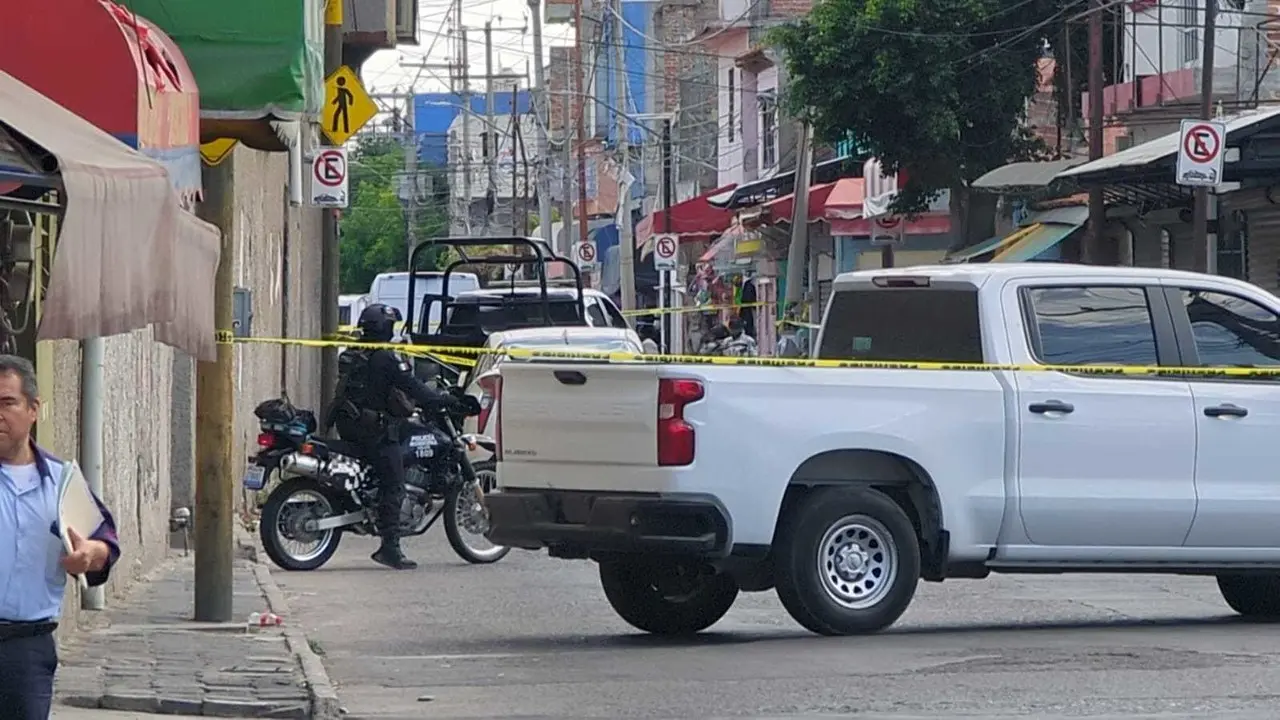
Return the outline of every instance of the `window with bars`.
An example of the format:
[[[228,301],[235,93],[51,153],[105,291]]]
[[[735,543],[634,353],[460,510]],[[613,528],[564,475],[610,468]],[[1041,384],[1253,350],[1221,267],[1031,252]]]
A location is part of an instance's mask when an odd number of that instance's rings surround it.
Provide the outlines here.
[[[762,170],[771,169],[777,165],[777,98],[771,93],[761,94],[759,102],[760,108],[761,165]]]
[[[1241,280],[1247,280],[1248,262],[1248,220],[1246,211],[1237,210],[1232,212],[1232,221],[1227,228],[1228,232],[1219,234],[1216,254],[1217,274]]]
[[[1178,56],[1179,64],[1186,65],[1199,60],[1201,47],[1199,26],[1200,18],[1199,0],[1181,0],[1181,4],[1178,10],[1178,31],[1180,38],[1178,49]]]

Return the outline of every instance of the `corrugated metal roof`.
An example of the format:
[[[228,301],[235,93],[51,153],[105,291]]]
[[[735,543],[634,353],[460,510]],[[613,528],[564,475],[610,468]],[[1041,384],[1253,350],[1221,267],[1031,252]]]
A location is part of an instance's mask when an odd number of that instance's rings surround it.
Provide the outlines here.
[[[1180,139],[1180,130],[1097,160],[1065,170],[1057,175],[1057,179],[1076,177],[1116,169],[1141,167],[1160,160],[1170,159],[1176,156]],[[1270,108],[1250,110],[1221,118],[1226,124],[1228,137],[1226,144],[1231,144],[1231,134],[1280,115],[1280,107],[1268,107]]]
[[[1087,158],[1072,158],[1060,160],[1043,162],[1024,162],[1012,163],[995,169],[983,175],[973,182],[972,187],[989,190],[1003,190],[1015,188],[1042,188],[1047,186],[1064,171],[1088,162]]]

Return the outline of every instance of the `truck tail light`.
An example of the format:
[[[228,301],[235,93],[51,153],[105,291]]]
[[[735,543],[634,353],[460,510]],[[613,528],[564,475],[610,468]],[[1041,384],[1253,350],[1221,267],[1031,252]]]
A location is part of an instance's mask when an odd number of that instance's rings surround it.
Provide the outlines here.
[[[704,386],[700,381],[689,379],[665,378],[659,380],[657,419],[657,458],[659,466],[684,466],[693,463],[695,455],[695,430],[684,418],[684,410],[686,406],[703,398],[705,394]]]
[[[494,407],[499,402],[502,386],[502,377],[497,374],[480,378],[477,382],[483,392],[480,402],[481,411],[477,418],[477,433],[486,434],[487,424]],[[501,410],[499,410],[493,433],[497,458],[501,460]]]

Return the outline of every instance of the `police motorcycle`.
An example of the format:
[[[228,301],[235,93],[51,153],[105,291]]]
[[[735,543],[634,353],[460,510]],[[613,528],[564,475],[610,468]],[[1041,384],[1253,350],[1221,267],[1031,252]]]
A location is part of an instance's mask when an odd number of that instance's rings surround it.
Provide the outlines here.
[[[254,412],[260,421],[259,450],[250,460],[243,486],[253,492],[264,488],[271,473],[277,473],[281,481],[269,494],[261,509],[259,535],[266,554],[278,567],[293,571],[313,570],[324,565],[336,552],[343,533],[376,536],[377,478],[356,444],[318,436],[315,413],[294,407],[286,395],[257,405]],[[485,437],[461,433],[462,417],[441,410],[428,419],[420,408],[406,421],[400,444],[404,454],[406,490],[400,516],[402,537],[423,535],[443,516],[446,535],[451,547],[462,559],[474,564],[493,564],[507,555],[511,548],[494,545],[487,540],[488,522],[483,493],[497,487],[496,465],[492,460],[473,465],[467,456],[481,448],[494,451],[493,442]]]

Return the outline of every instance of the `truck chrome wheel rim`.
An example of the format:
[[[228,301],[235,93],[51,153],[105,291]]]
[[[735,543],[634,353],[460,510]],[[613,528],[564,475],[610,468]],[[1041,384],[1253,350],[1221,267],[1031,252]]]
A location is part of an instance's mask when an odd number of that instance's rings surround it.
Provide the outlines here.
[[[818,547],[817,569],[824,589],[830,598],[842,607],[854,610],[866,609],[874,606],[882,600],[892,586],[898,567],[898,551],[891,534],[883,524],[865,515],[849,515],[833,523],[823,537]]]
[[[465,533],[463,539],[467,546],[480,558],[487,558],[505,551],[505,547],[493,544],[484,535],[489,529],[488,514],[479,493],[476,492],[477,485],[485,493],[493,491],[497,485],[496,470],[482,470],[475,473],[477,482],[466,487],[457,496],[455,511],[459,529]]]
[[[307,562],[321,555],[331,542],[334,530],[330,529],[318,532],[305,530],[306,523],[311,520],[320,520],[332,515],[332,508],[325,495],[311,490],[301,490],[290,495],[283,503],[276,524],[276,534],[281,546],[296,562]]]

